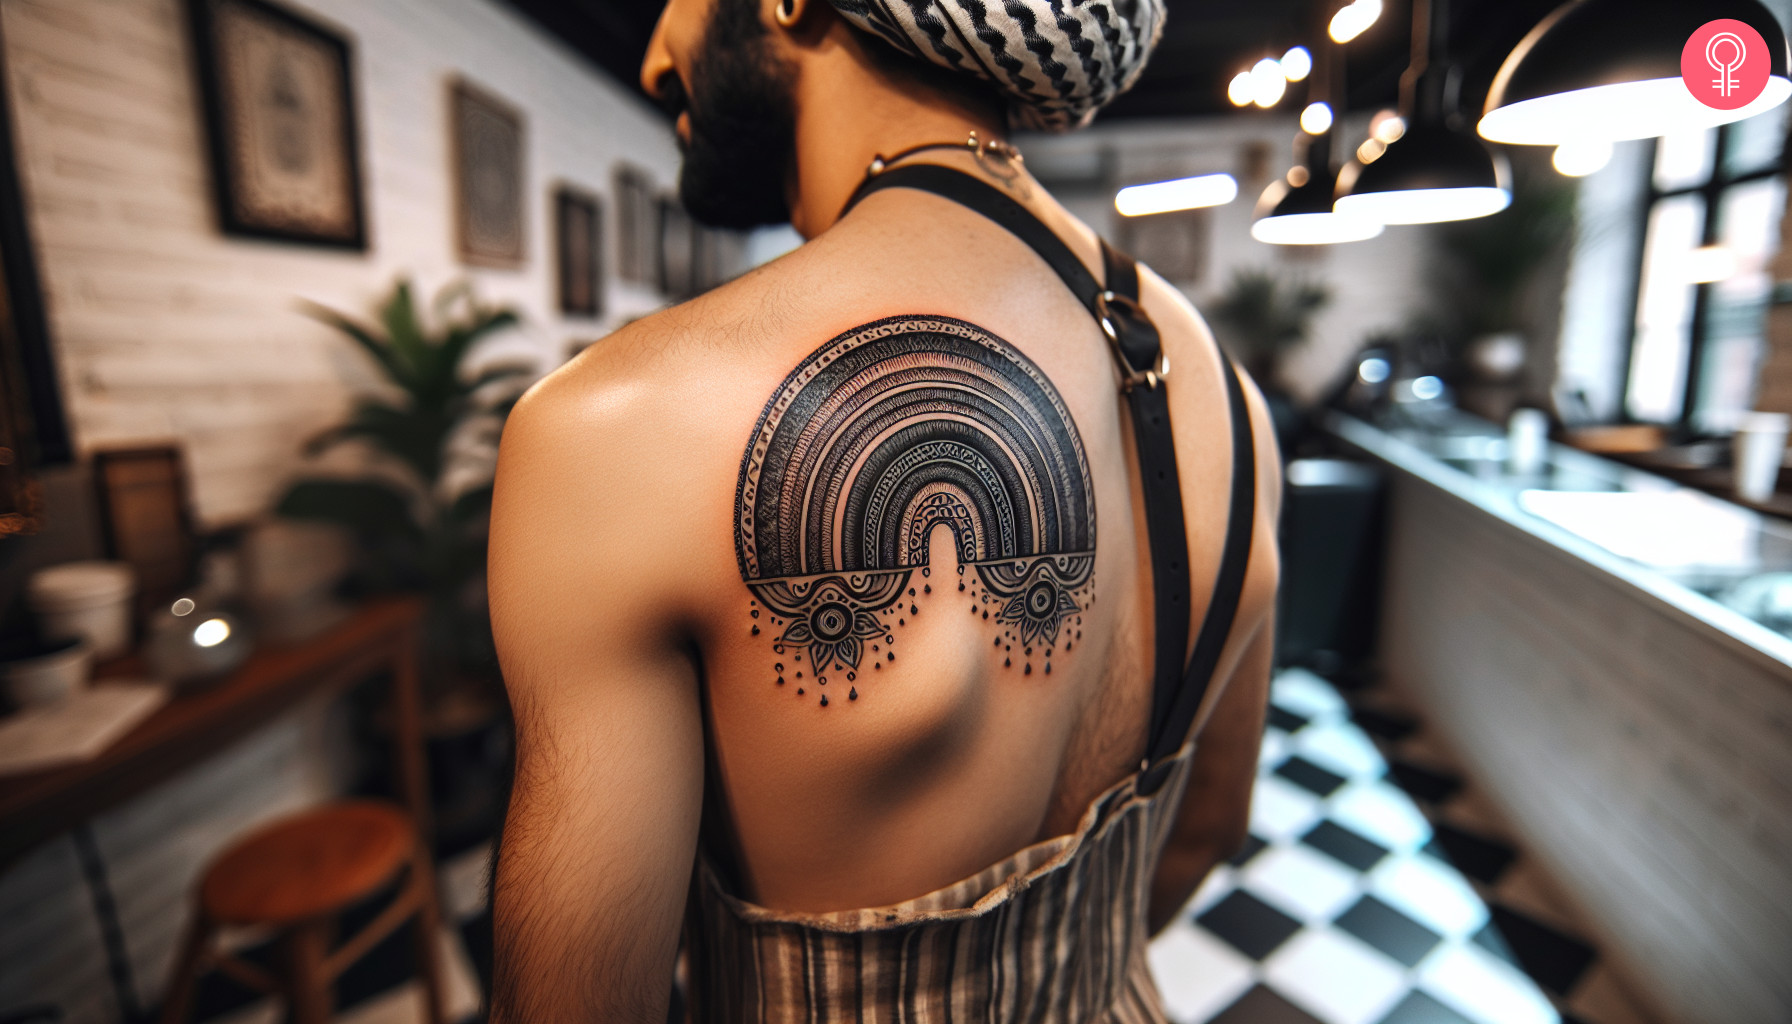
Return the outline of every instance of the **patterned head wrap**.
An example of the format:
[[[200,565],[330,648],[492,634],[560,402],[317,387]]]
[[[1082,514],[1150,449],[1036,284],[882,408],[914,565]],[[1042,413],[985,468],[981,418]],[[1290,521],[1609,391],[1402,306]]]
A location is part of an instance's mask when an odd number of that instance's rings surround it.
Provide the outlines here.
[[[1086,125],[1098,109],[1133,85],[1158,40],[1164,17],[1164,0],[829,0],[854,25],[877,36],[909,55],[990,81],[1009,101],[1009,122],[1016,128],[1060,132]]]

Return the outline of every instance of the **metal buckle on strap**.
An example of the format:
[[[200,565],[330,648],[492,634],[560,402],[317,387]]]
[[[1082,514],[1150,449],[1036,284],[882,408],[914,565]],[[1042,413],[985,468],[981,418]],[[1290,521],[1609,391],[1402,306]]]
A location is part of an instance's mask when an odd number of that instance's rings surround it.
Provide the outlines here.
[[[1139,303],[1130,297],[1105,290],[1097,294],[1094,301],[1096,319],[1109,344],[1122,373],[1122,391],[1129,392],[1141,384],[1150,389],[1158,387],[1169,371],[1169,361],[1160,344],[1156,365],[1141,371],[1132,364],[1120,342],[1119,326],[1114,317],[1115,308],[1137,321],[1152,322]]]

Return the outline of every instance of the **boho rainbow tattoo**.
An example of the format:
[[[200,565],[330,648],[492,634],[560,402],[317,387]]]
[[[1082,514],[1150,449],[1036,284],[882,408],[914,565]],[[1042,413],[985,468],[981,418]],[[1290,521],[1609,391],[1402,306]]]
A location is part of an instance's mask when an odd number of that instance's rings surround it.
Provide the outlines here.
[[[1095,507],[1086,455],[1071,415],[1045,374],[1011,345],[975,325],[942,316],[900,316],[847,330],[811,354],[778,387],[762,413],[743,456],[736,497],[736,549],[742,578],[753,594],[751,634],[774,629],[777,683],[793,682],[798,694],[843,674],[855,701],[860,673],[894,661],[895,629],[921,613],[915,584],[931,595],[928,541],[937,527],[949,529],[959,562],[957,587],[973,614],[993,628],[1006,665],[1031,674],[1036,659],[1049,674],[1053,654],[1080,639],[1080,615],[1093,601]]]

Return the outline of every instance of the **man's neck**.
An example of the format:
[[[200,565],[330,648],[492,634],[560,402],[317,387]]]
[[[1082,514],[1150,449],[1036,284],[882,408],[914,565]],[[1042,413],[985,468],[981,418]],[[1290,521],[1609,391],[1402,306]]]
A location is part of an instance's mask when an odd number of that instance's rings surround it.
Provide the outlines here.
[[[850,48],[857,42],[844,39],[824,57],[807,62],[797,84],[796,152],[791,200],[792,224],[804,238],[813,238],[834,224],[848,199],[861,184],[872,161],[924,143],[962,143],[973,130],[984,140],[1006,138],[997,111],[985,110],[926,89],[905,90],[872,68]],[[928,153],[927,158],[940,159],[944,153]]]

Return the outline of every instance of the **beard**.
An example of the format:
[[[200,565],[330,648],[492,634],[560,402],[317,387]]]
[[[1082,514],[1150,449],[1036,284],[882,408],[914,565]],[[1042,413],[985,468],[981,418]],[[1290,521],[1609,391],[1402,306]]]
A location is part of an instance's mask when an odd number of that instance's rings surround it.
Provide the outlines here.
[[[689,141],[681,141],[683,160],[679,178],[679,198],[686,211],[699,223],[716,228],[743,229],[787,223],[791,216],[786,190],[795,144],[795,109],[791,71],[771,50],[768,35],[753,4],[730,0],[720,0],[692,67],[688,93],[677,75],[669,77],[666,104],[674,113],[689,112]]]

